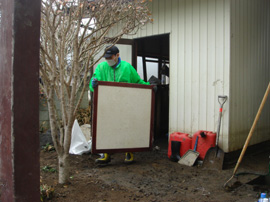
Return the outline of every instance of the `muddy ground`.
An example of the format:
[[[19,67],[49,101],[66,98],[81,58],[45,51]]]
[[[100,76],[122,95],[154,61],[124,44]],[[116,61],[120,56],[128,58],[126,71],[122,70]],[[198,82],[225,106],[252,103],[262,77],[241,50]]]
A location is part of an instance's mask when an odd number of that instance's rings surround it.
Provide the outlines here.
[[[41,151],[40,158],[40,163],[42,180],[42,184],[47,184],[51,186],[55,189],[53,198],[49,201],[62,202],[83,202],[87,201],[100,202],[106,201],[113,202],[125,202],[134,201],[157,202],[165,201],[182,202],[237,202],[253,202],[257,200],[260,192],[270,192],[270,187],[266,183],[261,181],[250,184],[246,183],[258,177],[257,176],[248,174],[232,180],[229,184],[229,188],[225,189],[223,185],[232,175],[236,159],[227,159],[224,165],[225,169],[220,171],[205,170],[198,164],[193,167],[187,167],[171,161],[167,157],[167,145],[166,140],[160,140],[154,144],[154,150],[147,152],[142,152],[134,153],[136,162],[130,166],[123,163],[124,157],[123,153],[113,154],[111,163],[108,166],[102,167],[95,166],[95,160],[99,156],[90,154],[79,156],[71,155],[71,165],[70,184],[62,185],[57,185],[58,174],[56,173],[43,171],[45,166],[49,166],[57,169],[57,156],[55,151],[47,152]],[[245,157],[240,167],[239,172],[255,172],[263,174],[268,173],[269,156],[270,152],[268,151],[253,152]]]

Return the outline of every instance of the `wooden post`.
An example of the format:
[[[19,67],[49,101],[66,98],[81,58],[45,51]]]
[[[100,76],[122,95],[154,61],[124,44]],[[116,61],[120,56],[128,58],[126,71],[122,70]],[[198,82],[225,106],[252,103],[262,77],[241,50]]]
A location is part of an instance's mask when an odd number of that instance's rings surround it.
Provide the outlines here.
[[[2,0],[0,4],[0,106],[0,201],[5,202],[21,202],[40,201],[40,195],[39,190],[40,182],[39,149],[39,47],[40,25],[40,0]]]

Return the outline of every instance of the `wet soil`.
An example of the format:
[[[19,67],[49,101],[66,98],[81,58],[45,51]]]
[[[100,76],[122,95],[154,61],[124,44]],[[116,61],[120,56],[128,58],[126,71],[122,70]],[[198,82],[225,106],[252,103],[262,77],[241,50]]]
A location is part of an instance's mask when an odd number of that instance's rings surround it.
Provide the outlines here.
[[[58,173],[46,172],[43,171],[44,166],[49,166],[57,169],[57,157],[56,152],[47,152],[41,151],[40,158],[41,175],[42,179],[41,184],[46,184],[51,186],[55,189],[53,198],[49,201],[62,202],[82,202],[86,201],[101,202],[105,201],[114,202],[125,202],[134,201],[157,202],[167,201],[180,202],[237,202],[253,202],[257,200],[260,192],[270,192],[270,186],[258,182],[247,184],[253,179],[257,178],[257,176],[246,174],[233,179],[226,188],[223,187],[224,183],[232,176],[233,172],[234,164],[230,165],[228,164],[224,170],[210,170],[204,169],[198,164],[192,167],[185,166],[169,160],[167,156],[167,143],[163,141],[155,144],[153,150],[148,152],[140,152],[134,153],[135,163],[128,165],[124,164],[124,154],[120,153],[112,155],[112,161],[108,166],[100,167],[95,164],[95,160],[99,156],[90,154],[86,154],[79,156],[71,155],[70,160],[71,168],[70,179],[70,183],[66,185],[60,185],[57,183],[58,179]],[[249,172],[268,173],[269,153],[265,152],[247,156],[244,160],[238,172]]]

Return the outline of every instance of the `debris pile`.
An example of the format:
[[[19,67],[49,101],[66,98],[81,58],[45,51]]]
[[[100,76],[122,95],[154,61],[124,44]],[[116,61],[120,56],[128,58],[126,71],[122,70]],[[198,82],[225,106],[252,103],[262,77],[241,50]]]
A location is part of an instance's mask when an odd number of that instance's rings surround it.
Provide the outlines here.
[[[76,119],[77,119],[80,126],[86,124],[90,124],[91,118],[91,107],[89,104],[88,108],[84,109],[79,109],[76,114]]]

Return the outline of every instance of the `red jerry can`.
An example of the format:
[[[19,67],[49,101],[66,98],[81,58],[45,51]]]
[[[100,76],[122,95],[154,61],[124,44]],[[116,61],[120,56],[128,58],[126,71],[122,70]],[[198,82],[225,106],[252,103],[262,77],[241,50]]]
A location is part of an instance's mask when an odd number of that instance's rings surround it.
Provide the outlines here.
[[[214,147],[215,147],[216,137],[216,133],[209,131],[199,130],[201,131],[197,131],[192,137],[192,149],[194,149],[195,144],[197,136],[198,138],[199,136],[196,152],[197,150],[200,154],[199,155],[199,159],[202,160],[203,160],[209,148]]]
[[[172,141],[180,142],[180,149],[179,153],[181,157],[182,156],[186,153],[187,150],[191,149],[192,140],[193,139],[189,137],[189,134],[185,133],[177,132],[173,132],[175,133],[170,134],[169,138],[168,151],[168,157],[170,160],[172,153]]]

